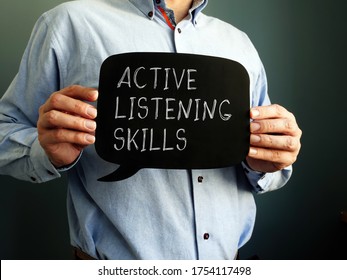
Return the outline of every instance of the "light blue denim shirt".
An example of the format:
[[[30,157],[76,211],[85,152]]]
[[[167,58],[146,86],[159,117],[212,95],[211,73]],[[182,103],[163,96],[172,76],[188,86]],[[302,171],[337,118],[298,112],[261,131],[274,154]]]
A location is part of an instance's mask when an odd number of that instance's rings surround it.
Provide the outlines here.
[[[22,60],[18,73],[0,102],[0,173],[35,182],[44,182],[59,177],[61,170],[55,170],[38,142],[36,125],[39,106],[45,102],[51,93],[73,84],[97,88],[101,63],[109,56],[129,52],[163,52],[200,54],[226,58],[240,62],[248,71],[250,78],[250,106],[269,104],[265,72],[255,49],[247,36],[229,24],[205,15],[201,11],[208,1],[194,6],[187,17],[172,30],[156,11],[153,0],[83,0],[64,3],[42,15],[36,24]],[[256,209],[252,191],[265,192],[279,188],[286,183],[292,172],[290,168],[275,173],[261,174],[249,170],[242,164],[230,168],[202,170],[177,170],[143,169],[133,176],[123,181],[108,183],[96,181],[100,177],[113,171],[118,167],[101,159],[92,145],[85,149],[76,163],[67,170],[69,183],[67,203],[71,243],[97,259],[233,259],[239,247],[243,246],[251,236],[255,219]]]

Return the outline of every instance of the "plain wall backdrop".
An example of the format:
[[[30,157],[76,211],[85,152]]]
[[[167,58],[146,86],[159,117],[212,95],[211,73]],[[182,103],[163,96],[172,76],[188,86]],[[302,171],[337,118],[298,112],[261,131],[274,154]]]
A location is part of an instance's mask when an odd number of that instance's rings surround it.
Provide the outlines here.
[[[249,258],[256,255],[262,259],[347,259],[347,225],[339,220],[340,211],[347,209],[346,160],[346,122],[345,109],[347,101],[346,80],[347,46],[346,42],[347,28],[345,14],[347,3],[343,0],[326,1],[318,0],[265,0],[261,1],[247,0],[211,0],[204,13],[218,17],[234,25],[248,34],[259,52],[267,72],[269,84],[269,93],[273,103],[279,103],[294,113],[303,132],[301,153],[294,167],[294,174],[290,182],[281,190],[266,194],[256,196],[258,211],[256,225],[252,239],[240,252],[241,258]],[[5,176],[0,176],[0,259],[71,259],[65,204],[66,194],[66,179],[64,175],[61,179],[39,185],[21,181]],[[0,32],[1,36],[0,55],[0,96],[5,92],[16,73],[33,25],[41,13],[65,1],[53,0],[0,0]]]

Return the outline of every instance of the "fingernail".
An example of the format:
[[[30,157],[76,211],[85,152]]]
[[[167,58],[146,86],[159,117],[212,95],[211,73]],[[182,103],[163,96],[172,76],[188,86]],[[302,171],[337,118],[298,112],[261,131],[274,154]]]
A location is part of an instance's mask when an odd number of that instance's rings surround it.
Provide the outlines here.
[[[96,122],[90,120],[86,120],[85,123],[86,128],[90,129],[91,130],[95,130],[96,126]]]
[[[260,129],[260,127],[261,127],[259,123],[253,122],[250,124],[250,128],[251,132],[254,132]]]
[[[260,115],[260,114],[259,110],[255,109],[252,109],[251,111],[251,115],[252,117],[256,117]]]
[[[85,136],[86,143],[87,142],[91,144],[95,142],[95,136],[88,134]]]
[[[250,138],[250,140],[252,143],[256,143],[260,142],[261,138],[260,136],[252,134]]]
[[[97,115],[97,110],[93,107],[88,107],[87,109],[87,113],[90,117],[95,118]]]
[[[92,93],[94,96],[92,97],[97,98],[99,93],[97,92],[99,91],[96,90],[92,91]]]
[[[251,155],[256,155],[257,154],[257,150],[253,148],[250,148],[249,153]]]

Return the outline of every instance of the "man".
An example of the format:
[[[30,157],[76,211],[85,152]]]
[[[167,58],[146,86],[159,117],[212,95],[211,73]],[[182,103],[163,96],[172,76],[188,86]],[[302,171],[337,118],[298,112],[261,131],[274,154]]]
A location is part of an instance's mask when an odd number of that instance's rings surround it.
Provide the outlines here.
[[[300,148],[301,133],[292,114],[279,105],[269,105],[265,72],[256,51],[246,35],[230,25],[205,15],[201,12],[208,2],[201,0],[82,0],[65,3],[42,15],[35,27],[22,60],[19,72],[0,102],[0,172],[25,180],[43,182],[59,177],[61,172],[68,171],[69,186],[67,202],[71,242],[80,256],[89,256],[99,259],[234,259],[238,249],[248,241],[253,229],[255,217],[255,206],[252,191],[265,192],[279,188],[287,182]],[[94,147],[97,110],[95,106],[98,96],[97,90],[100,66],[108,56],[128,52],[167,52],[200,54],[228,58],[241,63],[247,70],[250,77],[251,119],[251,146],[248,156],[242,164],[227,168],[203,170],[170,170],[144,169],[128,179],[113,183],[97,182],[98,178],[115,170],[113,165],[106,162],[97,156]]]

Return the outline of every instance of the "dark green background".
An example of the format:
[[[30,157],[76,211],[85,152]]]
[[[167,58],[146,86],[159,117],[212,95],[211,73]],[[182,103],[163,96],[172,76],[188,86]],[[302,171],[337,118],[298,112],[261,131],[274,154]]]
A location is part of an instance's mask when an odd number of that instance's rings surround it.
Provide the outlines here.
[[[295,172],[289,184],[284,188],[275,192],[257,196],[258,213],[256,225],[252,239],[241,251],[241,258],[248,258],[257,255],[262,259],[347,259],[347,226],[341,223],[339,217],[340,210],[347,209],[346,161],[346,123],[345,110],[347,98],[345,82],[346,78],[347,46],[345,39],[347,32],[345,13],[347,5],[345,0],[324,1],[304,0],[266,0],[262,1],[246,0],[210,0],[206,13],[219,17],[246,32],[253,41],[259,52],[267,71],[269,83],[269,90],[272,101],[283,105],[295,114],[298,122],[303,131],[302,150],[299,159],[294,166]],[[39,185],[19,181],[6,176],[0,176],[0,220],[1,224],[0,239],[0,259],[67,259],[71,258],[65,208],[66,186],[66,178]],[[34,23],[42,12],[64,1],[54,0],[1,0],[0,9],[0,32],[1,36],[0,55],[0,95],[4,92],[16,73],[24,49]]]

